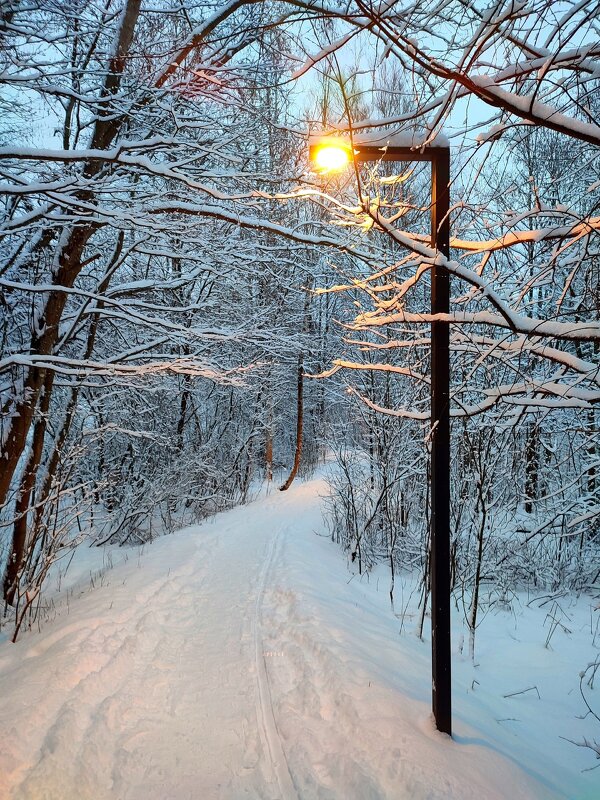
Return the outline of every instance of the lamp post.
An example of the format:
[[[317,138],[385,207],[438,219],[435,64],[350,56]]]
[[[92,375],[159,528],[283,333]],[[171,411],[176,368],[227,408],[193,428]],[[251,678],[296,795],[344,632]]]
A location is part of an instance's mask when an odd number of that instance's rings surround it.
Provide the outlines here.
[[[449,323],[443,319],[431,323],[431,490],[430,571],[432,638],[432,707],[437,729],[451,736],[451,660],[450,637],[450,419],[449,396]],[[409,146],[398,146],[392,141],[362,143],[354,139],[350,148],[347,141],[335,138],[321,137],[310,141],[309,148],[311,160],[324,171],[342,169],[351,162],[386,161],[426,161],[431,163],[431,245],[445,257],[449,258],[449,206],[450,150],[448,145],[429,145],[416,150]],[[434,262],[431,277],[431,315],[449,314],[449,273],[444,267]]]

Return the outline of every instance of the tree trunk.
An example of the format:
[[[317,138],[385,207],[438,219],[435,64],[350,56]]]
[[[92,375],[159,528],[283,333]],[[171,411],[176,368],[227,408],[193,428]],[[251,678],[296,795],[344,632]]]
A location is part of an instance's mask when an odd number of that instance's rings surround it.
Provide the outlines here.
[[[533,502],[537,497],[538,493],[539,473],[539,427],[535,424],[531,424],[527,427],[525,456],[526,462],[525,491],[525,511],[530,515],[533,511]]]
[[[297,413],[296,442],[295,453],[293,466],[289,476],[285,483],[279,488],[282,492],[289,488],[297,474],[300,465],[302,453],[303,417],[303,353],[300,351],[298,359],[297,386]]]
[[[93,223],[83,226],[63,229],[59,243],[52,273],[52,283],[60,289],[48,293],[34,312],[29,352],[31,356],[51,356],[59,339],[59,326],[68,296],[63,288],[71,288],[80,273],[83,250],[98,226]],[[0,507],[5,503],[15,471],[25,448],[35,409],[38,404],[42,387],[51,395],[54,377],[52,373],[34,364],[26,369],[21,388],[15,393],[17,399],[6,403],[2,409],[2,416],[10,420],[5,436],[6,443],[0,454],[3,466],[0,476]],[[109,63],[107,74],[101,94],[103,99],[118,92],[128,52],[139,13],[141,0],[128,0],[121,18],[114,54]],[[106,148],[117,135],[124,121],[124,117],[115,115],[108,102],[104,107],[105,113],[97,118],[90,147],[98,149]],[[82,172],[85,179],[92,179],[102,168],[100,161],[91,161],[84,164]],[[88,201],[93,199],[92,190],[79,193],[80,198]]]
[[[272,411],[270,414],[265,434],[265,476],[267,481],[270,482],[273,480],[273,443],[272,420]]]
[[[477,538],[477,551],[473,593],[468,623],[470,632],[469,641],[470,658],[474,661],[475,643],[475,637],[477,622],[479,597],[481,580],[481,573],[483,557],[484,537],[487,515],[487,510],[485,496],[485,490],[481,483],[478,486],[479,498],[481,505],[481,518]]]
[[[9,605],[13,604],[17,591],[27,545],[28,513],[31,503],[32,494],[35,487],[37,473],[41,459],[43,450],[51,392],[44,387],[41,394],[39,412],[39,416],[34,427],[33,439],[27,462],[23,471],[15,505],[15,518],[13,529],[11,552],[7,563],[3,583],[3,593],[5,602]],[[47,373],[46,382],[51,386],[52,373]]]

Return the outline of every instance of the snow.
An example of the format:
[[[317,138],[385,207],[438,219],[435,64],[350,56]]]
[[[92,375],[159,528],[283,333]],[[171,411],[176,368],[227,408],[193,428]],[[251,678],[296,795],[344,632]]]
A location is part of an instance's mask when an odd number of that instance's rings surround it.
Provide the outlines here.
[[[513,70],[506,70],[498,76],[480,75],[470,76],[471,85],[482,91],[480,95],[485,100],[489,97],[494,105],[498,105],[505,108],[523,118],[533,120],[538,124],[543,122],[572,136],[596,145],[600,143],[600,126],[580,120],[564,114],[553,107],[536,99],[534,95],[518,95],[502,88],[496,83],[509,75]]]
[[[386,315],[370,312],[360,315],[348,327],[355,330],[361,330],[371,327],[382,327],[399,323],[415,323],[428,324],[434,321],[445,321],[456,324],[480,324],[512,329],[517,332],[539,337],[547,336],[559,339],[586,340],[600,340],[600,324],[595,322],[559,322],[551,320],[538,320],[513,311],[504,304],[503,311],[507,311],[506,316],[488,311],[470,312],[454,312],[446,314],[413,313],[401,310],[393,314]],[[448,262],[448,266],[451,270],[455,262]],[[512,324],[506,319],[508,315]]]
[[[407,148],[417,151],[423,148],[449,148],[449,140],[445,134],[440,132],[434,137],[410,130],[396,132],[391,134],[378,131],[368,134],[352,137],[352,143],[356,149],[363,145],[368,145],[372,147],[380,147],[382,151],[389,147]],[[314,133],[309,136],[309,146],[314,147],[331,142],[332,136],[322,133]],[[372,125],[377,124],[373,121]],[[369,123],[360,123],[367,125]]]
[[[598,773],[580,771],[595,764],[592,752],[563,740],[598,737],[579,697],[579,673],[597,656],[600,635],[592,635],[599,611],[585,597],[513,602],[512,609],[488,613],[477,632],[475,667],[462,651],[463,617],[457,610],[454,621],[454,741],[435,731],[430,714],[429,646],[414,635],[414,585],[397,577],[396,615],[390,609],[386,570],[364,578],[348,572],[338,547],[326,536],[321,507],[327,484],[321,477],[283,492],[272,491],[250,504],[136,550],[81,550],[54,600],[55,617],[14,644],[0,643],[0,767],[2,800],[199,799],[283,798],[365,800],[380,798],[459,800],[597,798]]]

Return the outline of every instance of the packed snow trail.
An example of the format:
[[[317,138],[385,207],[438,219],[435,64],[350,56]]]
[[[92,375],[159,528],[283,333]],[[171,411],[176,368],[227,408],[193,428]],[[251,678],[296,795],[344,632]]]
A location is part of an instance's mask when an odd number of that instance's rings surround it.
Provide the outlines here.
[[[259,798],[266,800],[480,800],[564,797],[543,784],[534,769],[529,775],[462,724],[457,743],[433,730],[423,686],[428,663],[422,642],[398,635],[397,619],[360,598],[348,576],[338,549],[324,537],[319,496],[326,484],[317,480],[266,496],[204,524],[158,540],[79,589],[39,633],[26,633],[16,645],[0,645],[0,798],[14,800],[232,800]]]
[[[1,719],[13,747],[23,747],[7,764],[15,798],[108,799],[290,797],[292,785],[271,709],[261,642],[259,620],[263,590],[281,531],[275,518],[273,530],[251,524],[252,512],[245,508],[221,517],[218,528],[210,525],[158,541],[134,566],[106,574],[111,584],[77,600],[68,620],[62,619],[17,647],[24,664],[15,659],[12,671],[3,669],[3,686],[16,689],[27,709],[17,728],[11,726],[11,715],[4,707]],[[23,770],[32,746],[36,754],[32,764]],[[39,671],[38,660],[45,659],[49,669]],[[27,675],[31,664],[36,674],[33,681]],[[10,775],[11,760],[17,775]]]

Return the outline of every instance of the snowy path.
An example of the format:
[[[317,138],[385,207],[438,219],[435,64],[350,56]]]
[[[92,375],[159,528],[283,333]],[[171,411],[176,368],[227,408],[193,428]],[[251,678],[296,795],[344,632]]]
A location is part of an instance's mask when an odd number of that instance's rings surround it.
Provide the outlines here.
[[[477,799],[561,797],[460,724],[458,742],[450,741],[434,732],[422,694],[423,670],[428,665],[422,642],[399,640],[397,620],[366,601],[361,605],[338,552],[327,540],[313,534],[323,528],[317,494],[324,484],[314,481],[221,515],[213,522],[166,537],[106,573],[94,589],[87,587],[39,634],[26,634],[15,647],[5,642],[0,648],[0,799],[5,800],[241,800],[246,797],[273,800]]]
[[[10,723],[16,698],[5,697],[2,706],[2,727],[21,749],[15,761],[19,786],[16,797],[96,798],[184,798],[291,797],[291,782],[272,710],[261,639],[260,616],[264,587],[273,565],[281,530],[239,526],[248,511],[244,509],[225,516],[217,531],[207,524],[200,535],[182,534],[151,547],[134,572],[129,568],[121,586],[115,584],[116,570],[106,575],[111,584],[77,601],[72,623],[61,618],[54,634],[44,633],[18,646],[24,664],[3,662],[3,686],[15,686],[23,707],[18,731]],[[34,742],[37,754],[33,764],[24,770],[17,766]],[[46,674],[38,668],[40,658],[49,664]],[[104,595],[104,610],[99,605],[99,594]],[[177,549],[171,561],[170,546]]]

